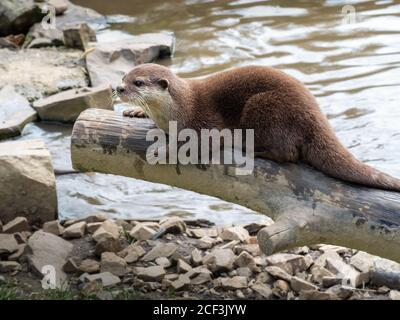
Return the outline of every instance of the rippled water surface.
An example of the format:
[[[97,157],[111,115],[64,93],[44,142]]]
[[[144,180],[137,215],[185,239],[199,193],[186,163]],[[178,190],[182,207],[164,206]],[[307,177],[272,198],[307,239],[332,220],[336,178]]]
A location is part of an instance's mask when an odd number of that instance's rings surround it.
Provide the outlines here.
[[[109,17],[110,26],[99,34],[99,41],[140,33],[164,31],[174,32],[177,39],[176,54],[171,60],[162,62],[184,77],[201,77],[230,67],[254,64],[277,67],[302,80],[315,95],[342,142],[359,158],[377,168],[400,178],[400,104],[399,100],[400,78],[400,1],[272,1],[178,1],[74,0],[75,3],[93,8]],[[91,175],[66,175],[58,178],[58,190],[60,202],[60,211],[63,216],[83,215],[97,210],[126,216],[144,218],[177,213],[187,217],[208,218],[218,223],[240,222],[260,218],[246,209],[214,199],[168,187],[120,177],[95,174]],[[24,132],[24,138],[42,137],[48,142],[55,157],[56,166],[69,167],[68,153],[70,129],[52,125],[29,125]],[[350,15],[342,16],[342,10],[350,9]]]

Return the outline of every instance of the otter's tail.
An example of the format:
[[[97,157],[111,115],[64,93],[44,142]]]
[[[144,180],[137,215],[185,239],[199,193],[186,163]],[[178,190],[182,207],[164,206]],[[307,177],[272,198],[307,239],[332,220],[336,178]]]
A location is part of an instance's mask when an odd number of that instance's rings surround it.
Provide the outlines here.
[[[314,167],[324,173],[332,177],[340,179],[349,182],[369,187],[400,192],[400,180],[390,176],[363,163],[355,158],[339,141],[333,133],[327,141],[314,141],[305,146],[303,153],[303,158]]]

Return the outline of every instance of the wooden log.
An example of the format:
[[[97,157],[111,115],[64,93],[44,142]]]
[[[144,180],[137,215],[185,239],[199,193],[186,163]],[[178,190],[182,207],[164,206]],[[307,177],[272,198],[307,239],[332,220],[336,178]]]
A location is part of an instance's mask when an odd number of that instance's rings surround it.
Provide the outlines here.
[[[71,145],[73,167],[81,171],[92,171],[115,174],[174,186],[217,197],[227,201],[242,205],[271,217],[276,223],[261,230],[258,234],[258,241],[263,252],[269,254],[296,246],[326,243],[340,245],[362,250],[400,262],[400,193],[385,191],[353,185],[331,178],[303,164],[289,164],[279,165],[271,161],[256,158],[254,172],[250,175],[236,175],[234,165],[149,165],[145,156],[147,148],[154,142],[146,140],[146,133],[155,126],[151,120],[125,118],[111,110],[89,109],[81,114],[74,126]]]

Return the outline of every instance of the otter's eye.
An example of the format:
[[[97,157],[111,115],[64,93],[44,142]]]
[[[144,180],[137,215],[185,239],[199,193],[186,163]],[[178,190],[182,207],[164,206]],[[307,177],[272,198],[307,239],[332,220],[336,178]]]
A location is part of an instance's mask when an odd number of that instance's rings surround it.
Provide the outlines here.
[[[140,87],[144,85],[144,82],[140,80],[135,80],[134,83],[135,86]]]

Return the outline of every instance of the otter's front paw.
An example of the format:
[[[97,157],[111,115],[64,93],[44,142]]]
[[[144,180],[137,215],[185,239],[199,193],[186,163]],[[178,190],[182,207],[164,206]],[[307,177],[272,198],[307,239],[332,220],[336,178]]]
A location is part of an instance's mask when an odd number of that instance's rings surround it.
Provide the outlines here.
[[[143,118],[147,117],[147,116],[145,112],[142,108],[138,107],[136,107],[134,108],[128,109],[123,111],[123,116],[134,118],[133,117]]]

